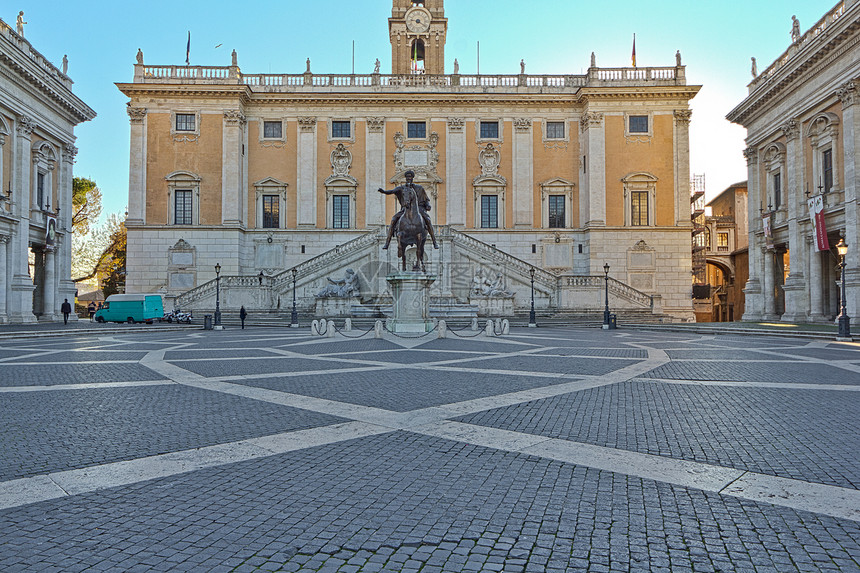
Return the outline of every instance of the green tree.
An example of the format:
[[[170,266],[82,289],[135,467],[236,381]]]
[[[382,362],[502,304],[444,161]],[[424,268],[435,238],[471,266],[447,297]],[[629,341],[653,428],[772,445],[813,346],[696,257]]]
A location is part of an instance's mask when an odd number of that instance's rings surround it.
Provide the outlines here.
[[[126,274],[127,234],[124,220],[120,220],[118,216],[114,214],[109,218],[110,240],[109,245],[100,261],[99,270],[103,292],[106,298],[112,294],[125,292]]]
[[[73,194],[72,201],[73,205],[72,226],[74,234],[85,235],[90,231],[90,225],[94,223],[98,218],[102,211],[102,195],[96,183],[91,179],[80,177],[73,177]]]

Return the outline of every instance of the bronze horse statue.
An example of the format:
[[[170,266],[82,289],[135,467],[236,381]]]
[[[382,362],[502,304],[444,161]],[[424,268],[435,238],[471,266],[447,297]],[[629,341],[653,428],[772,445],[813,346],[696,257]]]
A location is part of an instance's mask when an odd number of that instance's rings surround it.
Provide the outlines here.
[[[394,234],[397,238],[398,244],[398,256],[402,261],[402,270],[406,272],[406,250],[408,246],[415,245],[417,249],[415,266],[411,270],[426,272],[424,260],[424,248],[428,233],[424,219],[419,210],[417,191],[412,187],[408,185],[402,188],[401,202],[403,209],[403,214],[400,218],[394,230]]]

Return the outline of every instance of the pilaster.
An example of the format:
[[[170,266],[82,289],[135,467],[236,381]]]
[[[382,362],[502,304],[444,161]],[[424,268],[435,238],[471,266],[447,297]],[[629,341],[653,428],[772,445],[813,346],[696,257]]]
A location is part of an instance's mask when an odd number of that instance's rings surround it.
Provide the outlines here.
[[[244,158],[242,151],[246,118],[239,110],[229,110],[224,112],[222,157],[222,225],[239,226],[243,224],[244,188]]]
[[[676,190],[675,203],[675,226],[691,226],[689,201],[690,195],[690,150],[689,129],[691,121],[692,110],[674,110],[674,146],[673,150],[675,171],[674,176],[674,186]]]
[[[514,122],[514,132],[513,153],[514,157],[513,174],[513,201],[514,213],[513,220],[515,228],[529,229],[539,225],[535,221],[533,211],[534,202],[533,152],[532,119],[528,118],[516,118]]]
[[[748,213],[749,243],[749,278],[743,290],[745,295],[745,308],[742,320],[747,321],[758,321],[763,318],[764,308],[762,287],[763,267],[763,254],[761,249],[764,239],[759,237],[757,231],[760,224],[760,214],[756,208],[760,203],[760,194],[758,174],[759,168],[757,150],[751,146],[743,150],[748,166],[748,199],[747,203]]]
[[[316,186],[316,168],[317,160],[316,141],[317,121],[316,117],[298,117],[299,130],[297,150],[298,179],[297,198],[297,224],[299,228],[312,228],[316,226],[317,215]]]
[[[808,264],[810,308],[809,320],[814,322],[825,321],[823,291],[822,261],[821,256],[830,256],[830,253],[823,253],[815,251],[814,244],[815,239],[813,235],[807,235],[805,242],[809,251]]]
[[[584,171],[581,175],[580,186],[581,190],[580,201],[580,210],[581,216],[584,220],[584,227],[602,227],[606,225],[605,186],[605,130],[604,117],[602,113],[588,112],[581,117],[580,126],[582,134],[583,152],[585,156]]]
[[[5,324],[9,322],[7,311],[7,301],[11,294],[10,287],[11,270],[8,264],[8,258],[7,253],[9,242],[12,236],[4,234],[0,234],[0,324]]]
[[[837,91],[843,107],[842,122],[842,139],[844,171],[845,241],[850,247],[846,256],[846,287],[850,286],[854,288],[846,288],[846,301],[848,316],[857,318],[860,308],[860,285],[855,284],[860,265],[860,218],[857,187],[860,182],[860,174],[857,169],[860,164],[860,146],[857,139],[860,134],[860,115],[857,111],[858,92],[856,82],[844,83]]]
[[[29,117],[23,116],[17,119],[16,124],[15,142],[13,148],[15,156],[13,176],[13,213],[18,216],[18,225],[14,230],[7,253],[11,261],[11,276],[7,312],[10,322],[21,323],[37,322],[33,310],[33,295],[35,287],[29,273],[29,231],[31,195],[30,185],[32,164],[30,153],[32,134],[37,125]]]
[[[785,311],[781,320],[791,322],[801,322],[807,320],[809,312],[809,296],[804,275],[805,261],[807,257],[807,247],[802,238],[800,223],[801,216],[807,210],[802,189],[803,173],[803,156],[800,141],[800,124],[792,118],[781,127],[786,139],[787,173],[786,192],[785,196],[789,229],[789,247],[790,273],[783,286],[785,294]]]
[[[386,188],[385,165],[385,142],[384,138],[385,118],[381,117],[369,117],[366,121],[366,184],[365,199],[366,227],[386,225],[385,214],[385,196],[377,192],[378,187]]]
[[[448,118],[447,125],[446,150],[446,223],[453,227],[463,229],[466,225],[466,212],[467,196],[470,191],[466,176],[466,145],[465,122],[463,118]]]
[[[73,301],[76,288],[71,276],[72,240],[72,219],[73,171],[74,159],[78,151],[74,145],[68,144],[63,147],[61,167],[61,178],[63,194],[61,202],[61,209],[58,222],[59,232],[57,238],[57,260],[58,296]]]
[[[147,148],[146,141],[147,125],[146,118],[147,112],[146,108],[127,107],[130,124],[130,143],[128,209],[127,225],[132,226],[145,224],[146,218],[146,180]]]

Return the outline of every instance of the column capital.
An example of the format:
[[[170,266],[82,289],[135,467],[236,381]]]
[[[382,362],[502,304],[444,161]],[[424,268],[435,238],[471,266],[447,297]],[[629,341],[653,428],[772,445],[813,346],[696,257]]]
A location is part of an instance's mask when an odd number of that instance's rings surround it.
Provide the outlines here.
[[[447,126],[449,131],[453,133],[455,132],[458,133],[463,132],[465,124],[465,120],[462,118],[455,118],[449,117],[447,121]]]
[[[514,126],[516,131],[521,132],[526,132],[530,130],[532,126],[532,120],[529,118],[516,118],[513,120]]]
[[[674,110],[673,115],[677,124],[689,126],[691,122],[692,110]]]
[[[131,124],[142,124],[145,119],[147,114],[147,110],[145,108],[131,107],[130,106],[126,108]]]
[[[312,132],[316,129],[317,118],[308,116],[306,117],[299,117],[298,119],[299,127],[301,132]]]
[[[583,132],[592,127],[601,127],[603,123],[604,116],[602,113],[592,112],[586,112],[581,116],[580,123],[580,128]]]
[[[800,124],[794,119],[790,119],[782,125],[780,127],[787,140],[792,141],[798,138],[800,134]]]
[[[243,126],[246,122],[246,118],[244,114],[242,114],[240,110],[227,110],[223,113],[225,124],[229,126]]]
[[[368,131],[372,133],[379,133],[383,132],[385,123],[385,117],[368,117],[366,121],[367,121]]]
[[[9,235],[4,234],[0,234],[0,244],[4,244],[8,242],[11,238],[11,236]]]
[[[65,144],[63,147],[62,158],[66,163],[73,164],[76,156],[78,152],[78,148],[71,144]]]
[[[748,165],[753,165],[757,164],[758,160],[758,154],[757,149],[751,146],[744,149],[743,154],[746,160]]]
[[[843,109],[851,106],[855,103],[857,91],[855,82],[851,81],[843,84],[838,88],[836,92],[842,103]]]
[[[37,125],[33,119],[27,116],[20,116],[17,121],[16,130],[21,136],[29,138],[37,127]]]

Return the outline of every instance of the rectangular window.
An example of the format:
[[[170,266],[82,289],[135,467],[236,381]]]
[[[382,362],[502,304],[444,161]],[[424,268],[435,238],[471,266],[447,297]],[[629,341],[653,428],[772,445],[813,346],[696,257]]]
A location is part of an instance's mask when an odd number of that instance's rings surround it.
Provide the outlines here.
[[[773,174],[773,208],[778,209],[781,204],[781,173],[778,172]]]
[[[498,196],[494,195],[481,195],[481,228],[498,228]]]
[[[263,215],[262,228],[279,228],[279,196],[275,195],[264,195],[262,198],[263,202],[262,206],[263,210]]]
[[[282,121],[264,121],[264,138],[271,138],[278,139],[282,138]]]
[[[349,228],[349,195],[334,195],[332,198],[332,210],[333,216],[332,227],[338,229],[345,229]]]
[[[546,124],[546,139],[564,139],[565,135],[564,131],[565,125],[563,121],[557,121],[549,122],[549,120]]]
[[[718,239],[717,243],[718,251],[722,251],[727,252],[729,249],[729,234],[725,232],[718,232]]]
[[[332,121],[332,138],[351,138],[351,125],[350,121]]]
[[[833,172],[832,149],[827,149],[822,154],[822,167],[824,191],[826,193],[830,191],[833,185]]]
[[[549,219],[549,228],[565,228],[565,195],[551,195],[548,197]]]
[[[635,226],[648,226],[648,191],[633,191],[631,194],[631,224]]]
[[[426,139],[426,123],[417,121],[409,121],[407,125],[407,137],[411,139]]]
[[[45,194],[45,174],[41,173],[37,173],[37,205],[40,210],[45,208],[44,198]]]
[[[196,118],[195,114],[185,114],[177,113],[175,117],[175,131],[187,131],[194,132],[196,129],[195,125],[196,123]]]
[[[480,121],[480,138],[485,139],[499,139],[499,121]]]
[[[174,194],[175,209],[174,214],[174,223],[177,225],[192,225],[192,192],[189,190],[176,190]]]
[[[629,118],[629,133],[648,133],[648,115],[639,115],[633,116],[632,114]]]

